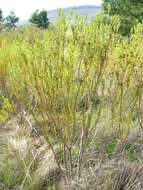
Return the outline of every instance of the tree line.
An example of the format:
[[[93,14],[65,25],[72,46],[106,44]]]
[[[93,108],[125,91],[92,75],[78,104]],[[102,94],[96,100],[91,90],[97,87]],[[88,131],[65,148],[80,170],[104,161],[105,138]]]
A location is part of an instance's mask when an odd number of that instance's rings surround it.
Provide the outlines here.
[[[34,24],[38,27],[43,28],[47,28],[49,24],[49,20],[48,15],[46,10],[41,10],[43,11],[36,10],[31,16],[31,18],[29,20],[30,23]],[[3,13],[1,9],[0,10],[0,18],[1,28],[8,28],[8,29],[12,28],[16,28],[16,25],[19,20],[19,16],[18,18],[12,10],[9,15],[5,18],[3,17]]]

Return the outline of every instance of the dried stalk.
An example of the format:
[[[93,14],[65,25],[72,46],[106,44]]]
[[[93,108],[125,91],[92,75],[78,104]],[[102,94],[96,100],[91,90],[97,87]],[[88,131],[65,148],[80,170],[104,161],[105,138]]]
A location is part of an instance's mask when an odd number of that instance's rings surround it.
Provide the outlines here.
[[[72,157],[72,150],[73,149],[69,148],[69,157],[70,171],[70,176],[71,182],[73,179],[73,170]]]
[[[78,158],[78,165],[77,172],[78,180],[80,178],[81,174],[80,169],[81,171],[81,166],[83,151],[83,147],[84,133],[84,129],[82,128],[81,138],[80,143],[80,148]]]

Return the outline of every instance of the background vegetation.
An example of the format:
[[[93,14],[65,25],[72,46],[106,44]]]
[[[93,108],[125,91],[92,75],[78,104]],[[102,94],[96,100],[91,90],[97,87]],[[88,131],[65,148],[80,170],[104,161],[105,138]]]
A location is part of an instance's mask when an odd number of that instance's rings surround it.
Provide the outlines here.
[[[120,32],[124,35],[130,35],[131,29],[132,28],[139,22],[141,22],[143,19],[143,1],[141,0],[108,0],[104,0],[103,3],[103,8],[110,17],[113,15],[119,15],[120,17],[121,24],[120,27]]]

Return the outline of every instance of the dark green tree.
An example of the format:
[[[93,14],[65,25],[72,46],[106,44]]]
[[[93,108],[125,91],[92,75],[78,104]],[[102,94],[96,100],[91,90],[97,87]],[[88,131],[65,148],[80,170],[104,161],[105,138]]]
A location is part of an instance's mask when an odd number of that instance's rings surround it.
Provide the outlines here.
[[[0,22],[3,22],[3,14],[1,8],[0,11]]]
[[[19,19],[15,14],[13,11],[11,12],[10,13],[6,18],[5,21],[5,27],[10,28],[15,28],[16,27],[16,23],[20,20]]]
[[[130,33],[131,28],[135,26],[138,23],[136,22],[141,22],[143,19],[143,0],[103,0],[103,9],[104,9],[106,14],[109,14],[109,16],[115,15],[119,15],[120,17],[121,22],[120,31],[123,35],[129,35]]]
[[[4,20],[2,10],[0,8],[0,30],[1,32],[3,28],[3,24]]]
[[[39,10],[36,10],[32,15],[29,21],[34,24],[38,27],[43,28],[47,28],[49,25],[49,19],[47,13],[47,11],[43,10],[39,12]]]

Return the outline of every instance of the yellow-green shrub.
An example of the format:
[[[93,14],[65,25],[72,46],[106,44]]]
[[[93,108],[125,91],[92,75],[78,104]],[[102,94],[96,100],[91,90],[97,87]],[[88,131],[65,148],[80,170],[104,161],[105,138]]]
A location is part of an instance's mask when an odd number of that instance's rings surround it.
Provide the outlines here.
[[[52,149],[55,142],[64,146],[64,159],[68,158],[65,152],[66,148],[69,152],[70,158],[71,174],[72,176],[72,148],[75,143],[80,145],[78,157],[79,171],[82,158],[83,149],[85,144],[90,141],[93,129],[104,119],[100,113],[104,112],[105,107],[108,107],[111,126],[118,130],[121,143],[125,143],[133,118],[137,119],[141,118],[142,112],[141,108],[142,102],[142,83],[143,37],[142,24],[139,24],[133,31],[130,39],[122,38],[118,32],[120,22],[118,17],[113,17],[111,23],[107,25],[103,19],[104,17],[101,13],[96,19],[96,21],[91,21],[88,25],[86,18],[82,21],[78,15],[73,25],[72,20],[72,12],[67,21],[61,11],[58,20],[53,30],[42,30],[25,28],[24,31],[16,31],[12,33],[8,33],[1,35],[0,40],[1,44],[0,49],[0,71],[1,89],[2,93],[6,95],[10,101],[17,105],[17,112],[24,108],[28,109],[33,115],[39,125],[39,130],[45,137]],[[36,111],[32,110],[36,107]]]

